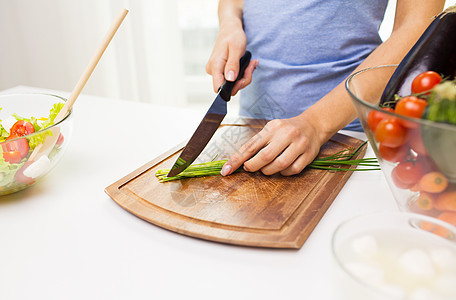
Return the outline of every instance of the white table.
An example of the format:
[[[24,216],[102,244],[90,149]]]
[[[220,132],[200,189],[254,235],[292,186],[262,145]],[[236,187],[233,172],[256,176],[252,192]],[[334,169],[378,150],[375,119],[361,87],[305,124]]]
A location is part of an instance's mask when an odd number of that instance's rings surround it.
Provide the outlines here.
[[[304,245],[300,250],[259,249],[226,245],[192,238],[168,231],[137,218],[119,206],[104,193],[104,188],[189,137],[205,113],[204,109],[184,109],[81,95],[75,105],[74,131],[69,147],[59,165],[40,182],[27,190],[0,198],[0,299],[239,299],[341,299],[340,291],[331,278],[335,268],[331,253],[331,235],[341,222],[355,215],[380,210],[398,210],[381,171],[354,173]],[[27,87],[16,87],[5,92],[43,91]],[[173,114],[177,124],[167,124],[166,120]],[[365,138],[364,134],[347,132],[353,136]],[[369,147],[366,157],[375,156]],[[70,93],[54,92],[64,97]]]

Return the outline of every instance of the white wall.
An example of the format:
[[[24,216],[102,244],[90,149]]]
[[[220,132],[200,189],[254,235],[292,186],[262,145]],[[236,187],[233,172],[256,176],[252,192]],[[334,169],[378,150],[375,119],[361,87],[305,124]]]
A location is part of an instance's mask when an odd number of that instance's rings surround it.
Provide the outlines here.
[[[69,91],[73,88],[101,41],[106,32],[122,8],[126,7],[130,11],[105,53],[83,92],[96,95],[139,101],[162,102],[173,102],[177,103],[185,101],[185,91],[180,82],[183,77],[182,49],[177,20],[177,0],[38,0],[1,0],[0,5],[0,90],[17,85],[27,85]]]

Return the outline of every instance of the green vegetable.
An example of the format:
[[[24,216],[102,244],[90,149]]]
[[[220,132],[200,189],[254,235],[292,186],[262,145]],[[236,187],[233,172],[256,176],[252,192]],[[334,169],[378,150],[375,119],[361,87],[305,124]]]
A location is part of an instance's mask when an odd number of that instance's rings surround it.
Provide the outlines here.
[[[329,156],[316,159],[307,166],[309,168],[336,171],[361,171],[380,170],[380,167],[376,158],[367,158],[352,160],[352,159],[368,141],[365,141],[357,148],[352,153],[347,153],[346,149]],[[170,170],[171,169],[160,169],[156,171],[156,176],[160,182],[164,182],[186,178],[209,176],[220,174],[221,169],[228,160],[218,160],[209,162],[191,165],[185,170],[176,176],[172,177],[166,177]],[[353,165],[364,168],[357,168],[351,169],[348,167]],[[234,171],[237,172],[242,171],[242,167]]]
[[[454,81],[444,81],[436,86],[435,87],[430,94],[427,99],[429,104],[427,109],[423,118],[436,122],[441,122],[456,125],[456,85]]]

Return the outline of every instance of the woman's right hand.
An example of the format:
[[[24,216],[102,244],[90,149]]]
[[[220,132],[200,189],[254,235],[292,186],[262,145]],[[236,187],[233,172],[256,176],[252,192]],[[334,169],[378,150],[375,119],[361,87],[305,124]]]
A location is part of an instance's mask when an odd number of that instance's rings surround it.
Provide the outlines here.
[[[213,50],[206,66],[206,72],[212,76],[213,80],[213,88],[215,92],[218,92],[219,87],[223,84],[225,80],[230,81],[234,81],[237,77],[239,73],[239,60],[244,54],[246,50],[247,39],[240,20],[230,20],[232,21],[227,21],[220,25],[220,30],[217,37]],[[243,78],[239,79],[234,86],[232,90],[232,94],[233,96],[241,89],[250,84],[252,77],[252,73],[258,64],[258,60],[251,60],[245,71]]]

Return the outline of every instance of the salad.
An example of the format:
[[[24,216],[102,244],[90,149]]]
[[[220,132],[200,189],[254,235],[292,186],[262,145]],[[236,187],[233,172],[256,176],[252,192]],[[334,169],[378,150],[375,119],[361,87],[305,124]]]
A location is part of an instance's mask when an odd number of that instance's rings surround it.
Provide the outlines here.
[[[59,149],[63,142],[64,136],[60,133],[55,146],[48,156],[44,155],[33,161],[29,160],[30,155],[38,145],[43,143],[48,135],[52,135],[51,130],[44,130],[54,124],[54,119],[65,104],[60,102],[53,105],[50,110],[49,115],[44,117],[25,117],[14,114],[0,121],[0,141],[1,145],[0,150],[0,195],[16,190],[20,190],[25,186],[33,184],[37,178],[46,172],[51,167],[50,159]]]

